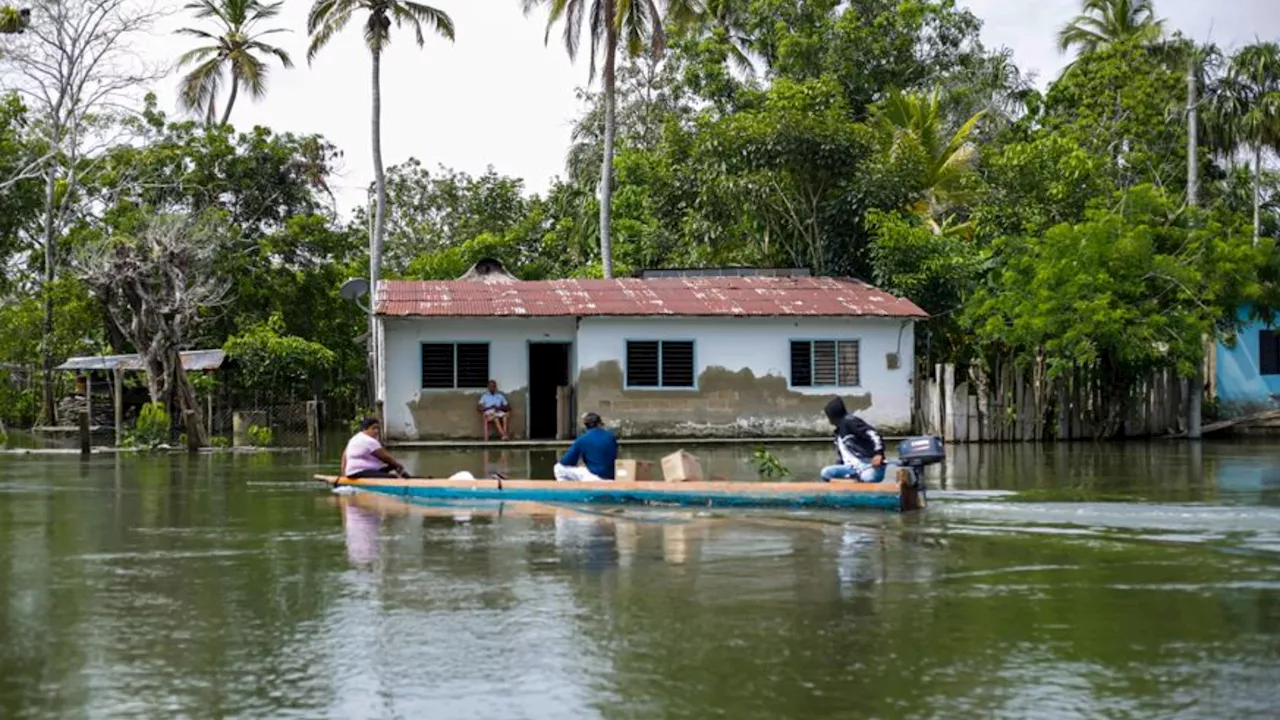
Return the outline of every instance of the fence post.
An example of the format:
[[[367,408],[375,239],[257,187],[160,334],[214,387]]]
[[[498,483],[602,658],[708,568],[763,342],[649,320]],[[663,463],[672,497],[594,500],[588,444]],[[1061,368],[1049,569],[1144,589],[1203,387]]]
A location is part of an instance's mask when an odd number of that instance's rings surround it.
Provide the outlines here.
[[[241,447],[249,444],[248,440],[247,431],[248,421],[244,414],[240,412],[233,412],[233,420],[232,447]]]
[[[123,390],[122,371],[118,368],[113,369],[114,403],[115,445],[118,447],[123,444]]]
[[[86,411],[80,411],[78,414],[78,420],[80,451],[82,455],[87,455],[91,453],[90,414]]]
[[[306,402],[306,420],[309,450],[314,453],[319,449],[319,434],[318,403],[314,400]]]
[[[941,430],[945,440],[952,442],[957,442],[955,417],[959,409],[954,401],[955,395],[955,364],[944,364],[942,377],[940,377],[945,408]]]
[[[183,421],[186,432],[186,442],[188,451],[193,453],[199,451],[198,439],[195,434],[191,431],[197,420],[197,410],[188,409],[183,411]]]

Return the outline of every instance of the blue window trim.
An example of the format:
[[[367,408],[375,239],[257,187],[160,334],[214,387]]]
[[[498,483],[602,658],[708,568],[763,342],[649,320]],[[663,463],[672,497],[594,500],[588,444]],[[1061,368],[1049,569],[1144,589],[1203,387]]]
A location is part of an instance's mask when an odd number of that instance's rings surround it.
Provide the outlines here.
[[[623,390],[650,391],[695,391],[699,390],[698,377],[698,346],[695,338],[636,338],[632,337],[623,339]],[[658,386],[634,386],[629,384],[629,373],[625,363],[627,345],[632,342],[659,342],[658,361]],[[689,386],[667,386],[662,384],[662,360],[664,354],[662,344],[666,342],[686,342],[692,344],[692,368],[693,384]]]
[[[436,340],[419,340],[419,361],[418,365],[419,379],[418,383],[420,392],[444,392],[461,390],[468,391],[483,390],[483,388],[458,387],[457,345],[461,344],[482,345],[486,346],[486,381],[492,377],[492,353],[491,342],[487,340],[471,340],[440,339]],[[430,388],[422,387],[422,370],[423,348],[426,344],[439,345],[453,345],[453,377],[452,386],[448,388]]]
[[[862,370],[862,341],[861,337],[846,337],[842,338],[824,337],[815,338],[807,337],[797,337],[787,339],[787,368],[788,388],[795,389],[818,388],[861,388]],[[814,356],[812,344],[816,342],[832,342],[837,343],[836,358],[836,382],[832,384],[819,384],[812,381],[814,374]],[[839,385],[839,355],[838,346],[839,342],[858,342],[858,384],[852,385]],[[797,386],[793,384],[790,353],[791,343],[810,343],[810,384]]]

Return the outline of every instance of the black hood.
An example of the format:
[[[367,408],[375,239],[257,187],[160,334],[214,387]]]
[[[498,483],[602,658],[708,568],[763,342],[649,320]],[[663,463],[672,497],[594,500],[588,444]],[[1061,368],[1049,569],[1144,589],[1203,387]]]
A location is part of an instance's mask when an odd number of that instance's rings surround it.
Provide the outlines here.
[[[835,397],[827,403],[824,410],[828,418],[832,425],[837,425],[848,413],[841,397]]]

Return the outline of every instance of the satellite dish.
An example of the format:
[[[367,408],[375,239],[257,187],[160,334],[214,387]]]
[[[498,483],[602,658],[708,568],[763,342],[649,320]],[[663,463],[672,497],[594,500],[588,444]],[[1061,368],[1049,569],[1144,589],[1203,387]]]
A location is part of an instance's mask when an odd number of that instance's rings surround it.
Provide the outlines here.
[[[369,284],[367,280],[363,278],[351,278],[340,287],[340,295],[345,299],[353,302],[367,294],[369,289]]]

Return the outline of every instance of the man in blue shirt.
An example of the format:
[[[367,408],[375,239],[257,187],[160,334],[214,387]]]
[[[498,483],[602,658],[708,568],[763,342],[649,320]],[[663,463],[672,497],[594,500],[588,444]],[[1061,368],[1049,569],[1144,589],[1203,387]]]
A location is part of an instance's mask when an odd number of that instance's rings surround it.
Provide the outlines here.
[[[585,415],[583,421],[587,431],[578,437],[554,467],[554,476],[557,481],[590,481],[613,480],[615,463],[617,456],[617,440],[615,435],[602,427],[602,420],[598,414],[590,412]],[[586,467],[577,466],[580,460]]]
[[[498,431],[502,440],[509,440],[508,425],[508,415],[510,411],[510,405],[505,395],[498,391],[496,380],[489,380],[487,392],[482,395],[477,404],[477,411],[482,413],[484,425],[483,429],[485,442],[489,441],[489,426],[492,422]]]

